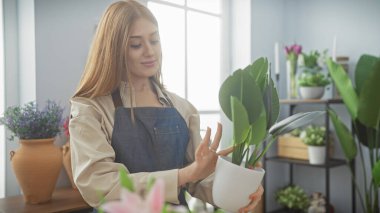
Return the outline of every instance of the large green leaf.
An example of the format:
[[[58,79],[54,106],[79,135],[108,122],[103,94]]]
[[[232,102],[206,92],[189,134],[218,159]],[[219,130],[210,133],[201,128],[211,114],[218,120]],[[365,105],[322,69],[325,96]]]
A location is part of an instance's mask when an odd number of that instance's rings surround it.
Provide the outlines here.
[[[343,151],[347,160],[351,161],[355,158],[357,153],[357,149],[354,138],[353,138],[352,134],[348,129],[346,125],[339,119],[337,115],[334,111],[330,109],[328,112],[331,120],[334,126],[336,132]]]
[[[262,98],[262,94],[258,86],[253,78],[249,74],[242,71],[243,70],[238,70],[233,73],[233,75],[228,77],[223,83],[219,91],[219,99],[220,105],[223,111],[230,120],[232,120],[231,106],[230,97],[233,96],[239,99],[243,104],[247,111],[250,125],[251,124],[256,121],[259,117],[262,110],[264,106]]]
[[[376,162],[372,170],[372,174],[374,183],[377,188],[380,188],[380,160]]]
[[[262,92],[264,89],[265,83],[267,82],[268,74],[268,61],[267,59],[262,57],[262,58],[257,59],[253,64],[248,66],[245,69],[244,67],[244,72],[248,73],[252,76],[256,83],[259,87]]]
[[[270,80],[270,84],[265,87],[264,90],[263,94],[264,94],[263,100],[265,108],[267,121],[267,129],[268,129],[277,121],[279,114],[279,110],[280,108],[278,94],[273,82],[271,78]]]
[[[361,91],[365,83],[368,79],[370,75],[373,70],[372,69],[375,64],[379,59],[379,58],[369,55],[365,54],[360,57],[358,62],[356,66],[355,73],[355,83],[357,94],[359,94],[360,97],[361,95]]]
[[[368,127],[377,128],[378,123],[380,118],[380,94],[379,96],[380,88],[380,60],[377,60],[373,67],[369,68],[373,71],[368,74],[368,78],[361,84],[363,84],[359,98],[358,114],[358,118],[362,123]]]
[[[269,133],[275,136],[281,135],[290,132],[295,129],[302,127],[310,123],[316,119],[317,118],[325,114],[325,112],[323,111],[315,111],[313,112],[297,113],[277,123],[270,128]]]
[[[267,135],[267,122],[266,113],[264,109],[261,114],[257,120],[251,125],[252,131],[251,137],[249,143],[251,145],[255,144],[257,146],[264,140]]]
[[[119,174],[121,185],[122,187],[127,189],[132,192],[136,191],[135,190],[134,185],[132,180],[128,175],[127,171],[121,167],[119,169]]]
[[[232,112],[233,130],[233,135],[234,139],[233,140],[235,144],[238,144],[242,142],[247,138],[249,131],[249,127],[250,127],[248,119],[248,115],[246,110],[241,102],[236,97],[232,96],[231,97],[230,99],[231,103]]]
[[[359,101],[358,95],[356,93],[351,81],[349,77],[345,71],[342,66],[335,63],[330,59],[327,60],[327,62],[328,70],[334,82],[336,87],[340,94],[353,120],[354,120],[358,117],[357,116]]]

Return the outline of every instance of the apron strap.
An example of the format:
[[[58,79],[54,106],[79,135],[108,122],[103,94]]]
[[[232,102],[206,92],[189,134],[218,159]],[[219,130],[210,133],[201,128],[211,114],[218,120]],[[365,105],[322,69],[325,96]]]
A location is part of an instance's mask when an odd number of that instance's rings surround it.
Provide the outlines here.
[[[115,109],[119,107],[122,107],[123,106],[121,98],[119,89],[116,89],[112,94],[112,98],[115,108]]]

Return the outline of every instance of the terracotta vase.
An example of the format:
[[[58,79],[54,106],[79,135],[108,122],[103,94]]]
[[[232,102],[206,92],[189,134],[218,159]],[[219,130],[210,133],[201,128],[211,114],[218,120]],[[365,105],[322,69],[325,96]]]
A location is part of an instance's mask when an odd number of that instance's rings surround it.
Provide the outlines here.
[[[70,144],[69,140],[65,143],[66,144],[62,146],[63,162],[64,167],[70,181],[73,189],[77,189],[77,188],[73,180],[73,177],[71,163],[71,155]]]
[[[20,140],[20,148],[15,151],[10,152],[13,169],[19,184],[22,190],[25,202],[31,204],[35,204],[47,202],[50,200],[56,184],[56,182],[62,166],[62,153],[60,149],[54,145],[54,137],[49,139]]]

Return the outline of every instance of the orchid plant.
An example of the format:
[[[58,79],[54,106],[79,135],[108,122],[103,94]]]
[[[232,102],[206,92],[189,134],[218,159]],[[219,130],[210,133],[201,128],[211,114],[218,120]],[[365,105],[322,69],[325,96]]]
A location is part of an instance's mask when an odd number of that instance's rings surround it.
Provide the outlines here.
[[[234,149],[232,155],[232,163],[240,165],[245,161],[244,167],[248,168],[254,168],[257,162],[261,159],[278,136],[284,134],[309,123],[325,113],[320,111],[295,114],[277,123],[276,123],[279,113],[279,101],[278,94],[271,77],[267,58],[260,58],[242,70],[240,69],[236,71],[224,81],[219,91],[219,99],[220,105],[224,113],[233,123],[233,142]],[[254,150],[250,150],[252,146]],[[266,140],[268,144],[264,143]]]

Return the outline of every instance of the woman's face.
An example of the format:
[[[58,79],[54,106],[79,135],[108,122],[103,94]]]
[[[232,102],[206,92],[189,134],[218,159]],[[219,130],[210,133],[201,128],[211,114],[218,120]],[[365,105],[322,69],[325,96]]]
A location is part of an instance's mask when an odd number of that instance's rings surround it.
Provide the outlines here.
[[[130,29],[130,35],[127,50],[127,58],[128,70],[130,73],[131,80],[145,79],[155,75],[160,68],[161,62],[161,48],[159,35],[157,27],[153,23],[148,20],[144,18],[138,18],[132,25]]]

